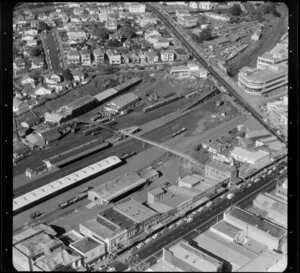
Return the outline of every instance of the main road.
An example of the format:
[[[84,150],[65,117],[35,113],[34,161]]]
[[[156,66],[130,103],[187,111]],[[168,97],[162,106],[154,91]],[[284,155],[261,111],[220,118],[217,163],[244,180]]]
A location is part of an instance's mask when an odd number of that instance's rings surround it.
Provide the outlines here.
[[[208,64],[193,47],[176,28],[173,24],[171,24],[165,16],[151,3],[145,2],[146,6],[152,11],[157,14],[159,19],[166,24],[166,25],[186,48],[201,65],[209,71],[211,75],[213,75],[221,85],[225,87],[257,120],[261,123],[263,127],[264,127],[273,134],[281,141],[287,145],[287,141],[272,128],[264,122],[262,117],[256,112],[254,108],[247,103],[237,91]]]

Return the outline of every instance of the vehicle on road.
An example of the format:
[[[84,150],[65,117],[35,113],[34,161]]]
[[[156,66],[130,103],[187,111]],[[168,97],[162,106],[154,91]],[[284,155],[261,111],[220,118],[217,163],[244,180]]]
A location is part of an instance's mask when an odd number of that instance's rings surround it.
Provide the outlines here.
[[[148,243],[152,241],[152,238],[150,237],[146,239],[145,242],[146,243]]]
[[[106,267],[105,265],[101,265],[96,269],[102,271],[107,268]]]
[[[227,199],[232,199],[235,195],[233,193],[229,193],[227,196]]]
[[[193,216],[197,214],[197,211],[194,211],[190,214]]]
[[[255,178],[253,182],[256,183],[260,181],[260,178]]]
[[[250,182],[247,186],[247,187],[251,187],[252,185]]]
[[[214,202],[210,201],[206,204],[206,207],[209,207],[213,205],[213,203]]]
[[[138,249],[142,247],[144,244],[142,241],[141,243],[140,243],[136,246]]]
[[[41,216],[44,212],[38,211],[30,214],[30,218],[33,220]]]
[[[157,233],[153,235],[152,238],[152,239],[156,239],[159,235],[159,233]]]
[[[172,225],[169,226],[169,229],[173,229],[175,227],[173,223]]]
[[[201,208],[197,208],[199,209],[196,211],[201,212],[204,210],[204,207],[199,207]],[[222,198],[225,196],[223,195],[222,194],[223,197]]]
[[[282,174],[284,171],[284,169],[283,169],[279,171],[279,174]]]

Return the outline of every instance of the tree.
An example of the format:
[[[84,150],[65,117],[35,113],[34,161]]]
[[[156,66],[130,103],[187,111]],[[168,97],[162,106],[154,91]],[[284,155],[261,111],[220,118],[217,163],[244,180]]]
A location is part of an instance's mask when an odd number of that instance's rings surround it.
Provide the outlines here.
[[[247,12],[252,15],[253,15],[254,11],[255,13],[255,8],[253,4],[249,2],[245,2],[243,3],[246,11]]]
[[[51,27],[46,23],[42,21],[40,21],[39,24],[39,30],[42,31],[46,30],[47,31],[51,30]]]
[[[200,25],[208,23],[207,22],[207,18],[205,16],[201,16],[198,21]]]
[[[117,48],[121,46],[122,44],[123,43],[116,39],[112,39],[114,40],[109,40],[107,43],[107,45],[108,47]]]
[[[41,47],[34,47],[31,52],[33,56],[35,56],[36,57],[41,55],[42,51]]]
[[[109,35],[109,30],[102,26],[98,25],[96,25],[96,27],[94,31],[93,32],[94,35],[98,37],[98,39],[104,40],[102,39],[107,39]]]
[[[234,4],[230,9],[229,7],[229,11],[228,11],[230,15],[234,16],[238,16],[241,15],[242,11],[240,5],[236,4]]]
[[[122,36],[127,39],[129,39],[133,37],[135,35],[136,29],[130,25],[130,26],[127,25],[121,28],[121,30]]]
[[[68,69],[67,69],[63,71],[63,77],[65,81],[71,81],[73,78],[73,76],[70,70]]]
[[[271,14],[277,17],[280,17],[280,15],[277,11],[276,7],[276,3],[274,2],[267,2],[269,3],[265,3],[261,5],[259,10],[263,13],[261,14]]]

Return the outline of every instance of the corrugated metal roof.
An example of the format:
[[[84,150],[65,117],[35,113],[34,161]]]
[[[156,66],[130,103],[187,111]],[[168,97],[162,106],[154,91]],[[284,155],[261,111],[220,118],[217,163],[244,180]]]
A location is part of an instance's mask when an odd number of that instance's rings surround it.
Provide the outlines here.
[[[116,91],[118,90],[113,89],[115,88],[112,88],[108,89],[94,96],[94,98],[100,102],[101,102],[109,98],[118,92]]]
[[[62,178],[54,181],[48,184],[38,188],[32,191],[13,199],[13,212],[27,205],[55,192],[72,184],[99,172],[116,165],[122,162],[117,156],[112,156],[107,158],[89,166],[82,169]]]

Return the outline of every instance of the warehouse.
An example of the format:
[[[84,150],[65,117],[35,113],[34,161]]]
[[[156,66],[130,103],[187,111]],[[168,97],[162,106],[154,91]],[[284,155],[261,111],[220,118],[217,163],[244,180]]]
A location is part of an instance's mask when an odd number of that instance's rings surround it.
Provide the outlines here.
[[[92,109],[95,105],[95,98],[88,95],[86,95],[66,105],[70,110],[72,114],[73,117],[84,113]]]
[[[287,231],[270,222],[262,220],[258,217],[246,211],[236,207],[224,213],[224,220],[229,223],[247,232],[247,237],[257,241],[267,246],[271,250],[280,251],[281,244],[287,234]]]
[[[256,151],[249,151],[245,149],[243,149],[239,147],[235,147],[231,152],[231,156],[236,160],[241,162],[245,162],[250,164],[254,167],[256,167],[268,164],[269,162],[270,164],[270,155],[268,152],[260,150]]]
[[[205,176],[219,181],[223,181],[228,178],[230,179],[230,181],[234,180],[237,176],[237,170],[234,166],[227,164],[221,162],[216,160],[209,160],[205,165]]]
[[[139,97],[137,96],[133,93],[130,93],[123,95],[110,102],[104,107],[104,111],[112,115],[116,114],[135,106],[139,100]]]
[[[136,189],[145,185],[147,181],[139,176],[135,171],[130,173],[126,173],[118,177],[113,180],[100,185],[93,189],[88,192],[88,198],[93,201],[97,200],[98,204],[108,204],[114,200],[119,199],[126,194],[128,194],[132,191]]]

